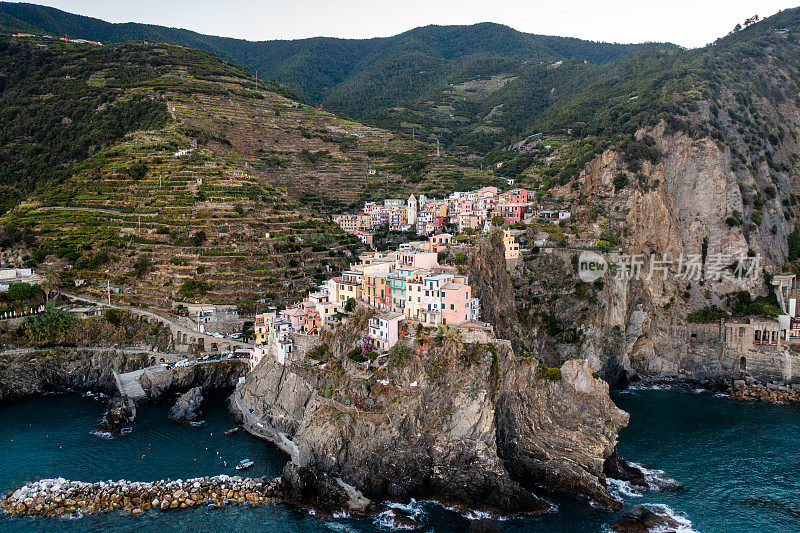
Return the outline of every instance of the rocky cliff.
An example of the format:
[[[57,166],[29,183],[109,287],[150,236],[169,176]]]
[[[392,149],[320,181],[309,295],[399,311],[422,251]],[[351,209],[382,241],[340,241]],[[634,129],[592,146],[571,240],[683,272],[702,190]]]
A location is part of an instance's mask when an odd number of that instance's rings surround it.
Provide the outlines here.
[[[139,379],[140,383],[151,401],[159,401],[169,398],[175,393],[182,393],[197,387],[204,395],[213,392],[223,392],[227,393],[234,388],[239,378],[245,375],[248,369],[248,361],[228,360],[194,365],[190,367],[179,367],[160,372],[153,372],[146,370]]]
[[[132,371],[148,366],[150,357],[145,354],[130,354],[118,352],[111,349],[107,351],[88,351],[77,349],[54,349],[0,356],[0,404],[50,392],[63,392],[68,390],[97,391],[109,394],[116,394],[117,390],[113,373]]]
[[[392,350],[386,363],[368,368],[329,350],[319,364],[296,363],[286,367],[266,358],[247,377],[241,392],[244,405],[261,421],[289,437],[296,448],[296,463],[288,465],[284,475],[288,497],[334,511],[348,499],[320,494],[323,486],[349,487],[352,493],[372,501],[430,498],[452,505],[501,513],[542,512],[551,506],[531,493],[582,495],[606,507],[618,506],[605,487],[603,462],[613,454],[618,431],[627,423],[627,414],[615,407],[608,395],[608,386],[594,374],[586,361],[570,360],[559,369],[543,372],[536,362],[517,358],[508,341],[462,342],[452,330],[441,336],[430,335],[417,351],[415,339]]]

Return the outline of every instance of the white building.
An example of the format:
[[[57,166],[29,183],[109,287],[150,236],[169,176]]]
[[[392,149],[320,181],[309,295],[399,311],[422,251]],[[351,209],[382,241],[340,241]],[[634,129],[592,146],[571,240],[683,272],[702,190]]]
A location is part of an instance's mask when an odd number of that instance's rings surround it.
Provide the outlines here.
[[[413,194],[408,198],[407,209],[407,221],[408,225],[412,226],[416,225],[418,208],[418,203],[416,198]]]
[[[398,313],[381,313],[371,318],[369,322],[369,334],[374,340],[377,347],[384,351],[389,350],[399,339],[399,323],[404,317]]]
[[[33,273],[32,269],[28,268],[11,268],[9,269],[0,269],[0,292],[4,292],[8,291],[10,286],[14,284],[21,283],[37,284],[41,283],[42,279],[41,277]]]

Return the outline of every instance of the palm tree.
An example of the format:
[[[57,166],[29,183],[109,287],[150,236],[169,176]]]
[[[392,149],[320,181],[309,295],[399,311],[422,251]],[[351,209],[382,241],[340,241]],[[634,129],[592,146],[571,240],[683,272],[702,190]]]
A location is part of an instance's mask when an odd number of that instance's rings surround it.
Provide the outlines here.
[[[55,270],[52,266],[47,266],[44,271],[41,286],[44,292],[45,296],[46,303],[49,302],[49,297],[52,290],[56,288],[57,284],[57,274]]]

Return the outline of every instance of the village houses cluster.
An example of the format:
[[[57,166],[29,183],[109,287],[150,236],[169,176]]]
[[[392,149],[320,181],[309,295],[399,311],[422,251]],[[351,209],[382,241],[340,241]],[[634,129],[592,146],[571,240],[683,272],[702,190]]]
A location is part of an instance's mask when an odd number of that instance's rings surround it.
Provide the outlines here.
[[[360,255],[360,263],[353,264],[339,276],[329,279],[300,303],[287,309],[258,314],[254,323],[256,344],[253,365],[269,352],[281,363],[292,357],[295,348],[291,334],[317,335],[324,328],[358,303],[379,312],[369,321],[368,336],[373,346],[382,352],[390,349],[399,339],[402,321],[427,327],[450,326],[465,328],[488,329],[488,325],[480,321],[480,301],[475,298],[467,276],[458,273],[455,268],[438,264],[438,252],[448,245],[452,236],[431,236],[428,241],[405,243],[395,252],[371,252]]]
[[[407,201],[400,199],[387,199],[382,203],[366,202],[362,213],[333,215],[334,221],[346,232],[357,236],[365,245],[373,246],[373,233],[383,226],[393,231],[413,231],[422,236],[428,236],[442,231],[447,224],[461,232],[467,229],[489,232],[493,219],[501,216],[504,224],[511,225],[531,221],[535,219],[557,222],[571,217],[569,210],[540,210],[534,201],[534,192],[523,188],[515,188],[502,193],[497,187],[489,186],[468,192],[454,192],[444,199],[437,199],[411,195]]]

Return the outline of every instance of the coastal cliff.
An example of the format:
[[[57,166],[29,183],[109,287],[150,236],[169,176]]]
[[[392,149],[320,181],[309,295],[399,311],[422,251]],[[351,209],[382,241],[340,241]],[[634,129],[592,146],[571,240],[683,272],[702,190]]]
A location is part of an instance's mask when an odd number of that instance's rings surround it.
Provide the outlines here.
[[[518,359],[508,341],[488,340],[481,342],[462,341],[452,330],[440,337],[428,336],[428,349],[416,350],[413,339],[405,339],[391,351],[386,363],[368,368],[327,349],[321,361],[284,366],[267,357],[248,375],[240,392],[244,404],[264,424],[284,434],[296,449],[295,460],[284,469],[287,498],[335,513],[349,502],[325,493],[325,486],[344,487],[363,500],[354,510],[368,512],[371,502],[431,499],[464,509],[481,509],[504,514],[547,511],[551,505],[531,493],[580,495],[611,509],[619,505],[605,487],[603,462],[613,454],[618,431],[627,424],[627,414],[614,406],[608,395],[608,387],[585,361],[570,360],[560,368],[543,372],[537,362]]]
[[[54,349],[31,352],[21,351],[20,353],[0,356],[0,404],[53,392],[64,392],[70,390],[102,392],[111,395],[116,394],[117,390],[114,372],[126,372],[149,366],[150,356],[144,353],[138,354],[124,353],[110,348],[106,350],[85,350],[69,348],[54,348]]]
[[[0,404],[16,401],[49,393],[74,390],[101,392],[110,396],[118,395],[118,391],[114,373],[123,373],[146,368],[154,363],[154,355],[144,352],[138,353],[134,350],[123,351],[112,348],[65,348],[21,350],[0,356]],[[145,371],[139,379],[149,401],[158,402],[170,398],[175,392],[184,392],[194,387],[199,387],[205,392],[227,392],[233,389],[238,379],[247,372],[247,362],[231,360],[170,369],[162,372]]]

